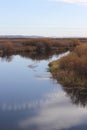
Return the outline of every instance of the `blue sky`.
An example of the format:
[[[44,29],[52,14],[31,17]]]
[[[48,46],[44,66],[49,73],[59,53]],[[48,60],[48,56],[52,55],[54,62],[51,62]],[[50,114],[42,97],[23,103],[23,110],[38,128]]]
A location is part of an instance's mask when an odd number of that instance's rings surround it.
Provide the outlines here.
[[[34,35],[51,36],[64,37],[68,37],[87,36],[87,0],[13,0],[15,1],[9,0],[2,0],[4,1],[0,1],[0,35]]]

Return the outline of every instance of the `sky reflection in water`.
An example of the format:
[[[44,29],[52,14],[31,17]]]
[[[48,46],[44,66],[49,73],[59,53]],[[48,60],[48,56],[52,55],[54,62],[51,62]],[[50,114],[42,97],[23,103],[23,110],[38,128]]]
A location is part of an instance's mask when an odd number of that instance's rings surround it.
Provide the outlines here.
[[[67,129],[72,130],[82,129],[86,130],[87,128],[87,108],[79,105],[73,104],[71,98],[63,91],[62,87],[49,77],[51,77],[51,73],[47,72],[48,62],[58,58],[58,57],[54,56],[49,60],[34,61],[30,59],[23,58],[19,56],[14,56],[12,62],[0,61],[0,113],[0,129],[5,130],[10,130],[8,129],[17,130],[63,130]]]
[[[86,108],[77,107],[77,106],[72,104],[70,100],[66,95],[67,94],[63,92],[56,89],[51,92],[53,93],[48,94],[45,101],[42,101],[42,104],[40,104],[41,107],[39,108],[38,113],[38,114],[31,118],[32,119],[28,118],[27,119],[20,121],[22,122],[19,122],[20,127],[24,128],[28,128],[30,126],[36,126],[34,125],[38,126],[39,130],[52,130],[56,129],[60,130],[63,129],[67,129],[73,127],[77,125],[80,125],[85,123],[86,125],[87,117],[87,112]]]

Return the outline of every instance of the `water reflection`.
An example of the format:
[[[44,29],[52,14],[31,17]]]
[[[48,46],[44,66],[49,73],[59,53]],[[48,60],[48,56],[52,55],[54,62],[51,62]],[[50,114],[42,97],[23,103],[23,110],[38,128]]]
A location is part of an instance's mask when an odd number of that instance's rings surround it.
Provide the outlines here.
[[[28,111],[27,116],[22,119],[20,118],[17,122],[17,129],[35,130],[31,128],[34,126],[36,130],[55,130],[72,129],[70,128],[75,127],[81,125],[86,125],[87,117],[87,109],[79,106],[79,108],[77,105],[73,105],[69,97],[68,97],[65,95],[67,94],[60,89],[56,88],[52,90],[53,91],[49,93],[44,96],[45,97],[39,100],[36,100],[30,103],[15,104],[13,107],[10,103],[10,105],[3,104],[2,109],[3,111],[16,112],[14,111],[23,112],[23,114],[26,110]],[[31,114],[30,116],[30,112],[35,114]]]
[[[5,54],[1,56],[1,60],[4,61],[4,60],[8,62],[11,62],[12,61],[14,57],[12,56],[16,55],[20,55],[21,57],[28,58],[28,59],[31,58],[33,60],[46,60],[51,59],[53,55],[59,55],[60,53],[64,53],[64,51],[49,51],[51,52],[39,53],[35,52],[31,53],[27,52],[17,53]]]
[[[38,130],[59,130],[73,128],[71,127],[77,126],[82,124],[86,124],[87,123],[83,121],[86,120],[87,120],[87,111],[85,107],[85,109],[72,104],[69,98],[70,97],[67,97],[65,92],[60,91],[57,89],[54,90],[54,91],[46,96],[46,100],[41,102],[40,106],[42,106],[36,111],[38,111],[36,115],[31,118],[30,117],[23,120],[19,122],[19,126],[22,128],[32,128],[32,126],[37,126],[38,128]]]
[[[73,86],[75,87],[63,87],[64,91],[66,91],[68,96],[71,98],[72,102],[73,103],[77,105],[80,105],[84,107],[87,105],[87,88],[83,88],[77,87]]]
[[[1,58],[2,63],[3,61],[10,62],[13,60],[13,55],[3,55]]]
[[[68,98],[71,98],[72,103],[78,105],[82,105],[80,106],[86,107],[87,105],[87,85],[82,87],[80,86],[71,86],[67,85],[69,86],[64,86],[62,85],[63,92],[64,91],[68,94],[66,95],[70,97]],[[57,77],[56,77],[54,77],[54,81],[55,79],[58,84],[59,82]],[[52,76],[52,78],[53,78],[53,77]]]
[[[30,55],[32,54],[19,54],[22,56],[13,56],[11,55],[2,57],[2,60],[6,60],[6,62],[4,62],[0,61],[0,130],[11,130],[9,129],[16,130],[66,130],[77,130],[77,129],[81,130],[80,125],[82,129],[85,125],[85,130],[87,129],[87,110],[86,106],[87,102],[87,96],[86,92],[87,92],[86,88],[83,89],[74,87],[70,88],[64,87],[60,85],[54,80],[52,78],[49,72],[47,72],[48,63],[53,60],[55,60],[64,56],[68,54],[70,52],[68,52],[61,55],[55,56],[48,55],[42,56],[43,55],[36,56],[36,54]],[[8,61],[12,62],[8,64]],[[45,60],[49,58],[49,60]],[[76,105],[79,104],[81,105]]]

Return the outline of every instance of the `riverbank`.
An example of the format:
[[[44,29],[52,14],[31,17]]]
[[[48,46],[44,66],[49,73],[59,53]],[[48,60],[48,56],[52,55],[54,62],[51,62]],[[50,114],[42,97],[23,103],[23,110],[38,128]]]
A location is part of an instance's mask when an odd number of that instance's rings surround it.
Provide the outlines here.
[[[69,54],[70,55],[64,57],[59,60],[51,62],[49,65],[49,70],[52,74],[53,78],[57,79],[57,81],[61,83],[63,86],[76,87],[80,87],[82,89],[85,87],[87,87],[87,44],[82,44],[78,46],[74,49],[74,51]]]
[[[17,53],[26,52],[42,54],[47,53],[51,51],[57,52],[61,52],[65,51],[64,52],[68,50],[72,50],[78,45],[82,42],[86,42],[87,40],[87,39],[69,38],[0,38],[0,52],[3,52],[1,53],[2,55],[5,54],[3,55],[10,53],[10,54],[13,53]]]

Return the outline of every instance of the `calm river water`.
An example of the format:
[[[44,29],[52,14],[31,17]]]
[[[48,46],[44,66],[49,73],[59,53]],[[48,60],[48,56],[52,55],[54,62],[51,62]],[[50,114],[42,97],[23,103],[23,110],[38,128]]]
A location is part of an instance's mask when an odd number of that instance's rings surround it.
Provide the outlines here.
[[[18,55],[12,57],[5,59],[7,58],[0,59],[0,130],[87,130],[87,109],[86,105],[87,101],[87,93],[83,93],[79,92],[79,90],[75,88],[71,89],[65,88],[65,89],[59,84],[58,84],[56,80],[53,80],[51,75],[48,71],[47,73],[48,63],[60,57],[61,57],[61,55],[57,56],[53,55],[50,59],[46,60],[33,60],[29,58],[25,58]]]

